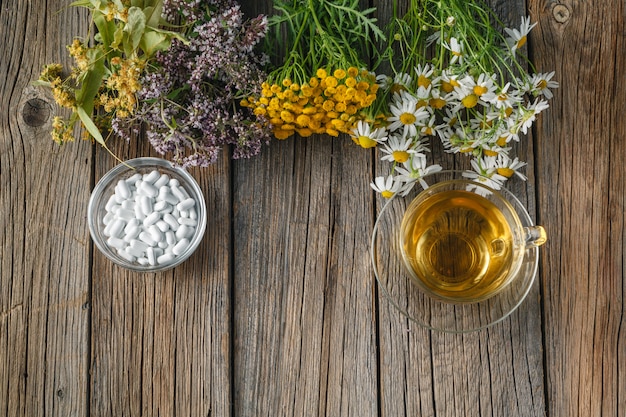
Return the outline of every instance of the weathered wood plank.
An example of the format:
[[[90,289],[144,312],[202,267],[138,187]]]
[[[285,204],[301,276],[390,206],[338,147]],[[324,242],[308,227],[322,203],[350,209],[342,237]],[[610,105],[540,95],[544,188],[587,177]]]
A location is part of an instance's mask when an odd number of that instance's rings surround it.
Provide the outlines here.
[[[128,416],[174,415],[181,416],[231,415],[231,309],[230,258],[231,240],[230,236],[231,190],[228,155],[227,150],[215,166],[191,171],[204,193],[208,212],[207,230],[203,241],[193,256],[175,269],[157,274],[141,274],[128,272],[112,265],[101,253],[94,252],[93,287],[92,374],[91,415],[104,416],[121,414]],[[114,153],[123,159],[149,155],[157,156],[146,142],[139,139],[128,144],[119,142],[113,146]],[[96,158],[96,181],[116,163],[106,151],[99,149]]]
[[[58,109],[51,98],[29,84],[37,78],[44,64],[54,62],[69,63],[63,47],[71,41],[72,32],[86,30],[87,20],[83,11],[63,9],[67,2],[34,0],[29,2],[12,1],[0,7],[0,38],[2,42],[3,58],[0,64],[0,144],[0,230],[1,253],[0,264],[0,413],[12,416],[52,416],[87,415],[88,360],[89,346],[89,237],[86,220],[91,171],[90,145],[78,142],[60,150],[50,139],[49,132],[53,115]],[[62,26],[69,30],[57,31]]]
[[[623,163],[626,156],[626,127],[621,109],[626,99],[623,75],[626,70],[626,45],[624,41],[626,20],[624,1],[598,2],[560,2],[530,1],[530,9],[542,21],[532,40],[534,59],[541,70],[555,69],[561,83],[552,108],[540,120],[537,130],[538,148],[546,150],[538,153],[539,198],[541,219],[551,233],[551,244],[547,245],[542,266],[544,278],[546,356],[548,408],[554,416],[624,415],[626,400],[626,377],[623,363],[626,353],[624,334],[624,255],[626,251],[624,243],[625,185]]]
[[[504,321],[486,330],[463,335],[455,335],[426,330],[402,316],[388,301],[381,291],[379,302],[381,411],[383,416],[437,415],[454,416],[478,415],[485,416],[545,416],[544,381],[542,347],[541,309],[539,295],[540,286],[536,282],[523,305]],[[532,136],[517,146],[516,155],[529,163],[525,171],[529,178],[527,183],[513,179],[508,186],[525,205],[535,219],[535,184]],[[519,25],[520,18],[525,14],[523,1],[508,2],[490,1],[492,8],[503,21],[512,26]],[[460,156],[453,157],[444,153],[436,140],[433,144],[433,158],[446,169],[463,169],[469,167],[467,158]],[[384,162],[376,162],[376,175],[386,175],[390,166]],[[387,20],[391,9],[384,2],[380,2],[381,20]],[[385,202],[378,196],[377,207],[378,213]],[[391,270],[401,270],[401,265],[391,265]]]

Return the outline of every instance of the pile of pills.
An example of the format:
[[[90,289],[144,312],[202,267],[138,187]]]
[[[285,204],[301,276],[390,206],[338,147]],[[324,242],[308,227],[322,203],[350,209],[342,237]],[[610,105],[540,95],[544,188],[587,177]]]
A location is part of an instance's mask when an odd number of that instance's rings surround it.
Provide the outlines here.
[[[115,192],[109,199],[105,207],[106,213],[103,218],[104,228],[103,233],[107,238],[107,244],[127,261],[145,266],[168,265],[187,250],[198,226],[198,216],[195,199],[191,197],[178,180],[156,170],[144,174],[137,173],[126,179],[119,180],[115,187]]]

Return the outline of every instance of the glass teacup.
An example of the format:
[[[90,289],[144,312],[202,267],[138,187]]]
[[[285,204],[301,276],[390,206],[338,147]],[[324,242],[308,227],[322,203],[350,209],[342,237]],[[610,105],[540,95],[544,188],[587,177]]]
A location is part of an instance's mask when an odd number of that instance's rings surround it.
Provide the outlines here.
[[[415,283],[432,296],[445,301],[463,303],[480,301],[491,297],[504,289],[518,275],[527,247],[540,245],[546,242],[546,232],[542,226],[523,226],[514,208],[504,195],[478,182],[467,179],[456,179],[437,183],[423,191],[410,203],[403,217],[400,229],[400,247],[404,264]]]

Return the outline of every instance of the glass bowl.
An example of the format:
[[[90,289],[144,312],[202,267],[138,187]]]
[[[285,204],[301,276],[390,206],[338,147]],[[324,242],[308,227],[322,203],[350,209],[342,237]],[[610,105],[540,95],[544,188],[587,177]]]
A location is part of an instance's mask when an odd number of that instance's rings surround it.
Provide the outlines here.
[[[127,269],[140,272],[160,272],[176,267],[187,259],[198,247],[204,235],[206,227],[206,203],[202,192],[197,182],[186,170],[175,166],[169,161],[159,158],[143,157],[126,161],[114,167],[101,178],[93,189],[88,206],[88,223],[91,236],[98,249],[108,258],[116,264]],[[140,185],[155,170],[160,180],[154,181],[150,190],[170,191],[169,194],[147,196],[148,187]],[[122,191],[118,188],[122,182],[130,185],[129,189],[134,190],[135,181],[141,175],[138,185],[141,191],[133,191],[130,197],[126,198],[128,190]],[[140,207],[141,199],[150,199],[152,206],[148,205],[142,214]],[[160,228],[162,232],[162,238],[156,238],[152,233],[151,225]],[[183,233],[180,225],[171,225],[172,218],[186,225]],[[132,222],[144,235],[135,235],[130,224]],[[160,214],[151,216],[153,220],[158,217],[156,221],[146,221],[146,212]],[[194,199],[195,203],[189,208],[190,200],[183,206],[178,205],[184,200]],[[111,229],[121,229],[112,235],[119,240],[111,240]],[[157,205],[167,195],[169,209],[165,203]],[[172,199],[174,188],[180,197]],[[121,221],[114,228],[111,224],[117,220]],[[163,218],[166,212],[170,214],[167,219]],[[138,253],[145,248],[144,255]],[[141,241],[140,236],[149,243]]]

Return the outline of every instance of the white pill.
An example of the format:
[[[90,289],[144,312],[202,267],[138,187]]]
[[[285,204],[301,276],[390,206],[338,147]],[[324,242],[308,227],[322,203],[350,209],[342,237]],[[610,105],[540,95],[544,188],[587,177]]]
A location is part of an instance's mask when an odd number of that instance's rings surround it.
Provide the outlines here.
[[[174,178],[170,180],[169,185],[172,186],[176,186],[180,185],[180,181],[179,183],[178,179]]]
[[[116,212],[117,217],[123,219],[127,221],[134,220],[135,218],[135,214],[134,210],[130,210],[121,208]]]
[[[149,173],[143,176],[143,180],[145,184],[145,182],[152,184],[156,181],[161,177],[161,175],[158,171],[154,170]]]
[[[153,207],[154,211],[160,211],[158,212],[168,211],[168,208],[171,213],[172,207],[167,201],[161,200],[157,200]]]
[[[170,230],[165,233],[166,241],[168,245],[175,245],[177,241],[176,237],[174,232]]]
[[[112,207],[117,204],[116,197],[114,193],[107,201],[106,205],[105,206],[105,210],[108,212],[110,212]]]
[[[197,220],[192,219],[190,218],[182,217],[178,219],[178,221],[181,225],[194,226],[194,227],[197,226]]]
[[[138,248],[134,248],[130,246],[129,246],[125,248],[125,251],[129,254],[138,258],[141,257],[143,257],[145,253],[145,251],[141,250]]]
[[[149,264],[153,266],[156,265],[156,258],[154,252],[154,248],[150,247],[146,250],[146,253]]]
[[[177,207],[179,211],[188,210],[195,206],[195,200],[192,198],[187,198],[179,203],[177,206]]]
[[[191,228],[190,226],[185,225],[181,225],[175,233],[177,240],[180,240],[186,237],[188,237],[188,234]]]
[[[140,265],[145,266],[149,265],[149,260],[145,257],[140,257],[136,260]]]
[[[171,181],[170,184],[171,193],[180,201],[182,201],[186,199],[187,197],[182,191],[183,189],[178,187],[177,185],[171,185]]]
[[[155,186],[148,182],[144,181],[138,189],[143,195],[146,195],[153,198],[157,197],[159,193],[159,189],[155,187]]]
[[[189,210],[189,218],[195,220],[197,220],[197,213],[194,207]]]
[[[135,214],[135,218],[140,221],[143,221],[146,217],[146,216],[143,212],[140,204],[136,204],[134,210]]]
[[[154,240],[156,242],[160,242],[164,240],[164,235],[159,229],[156,225],[150,225],[147,230],[150,234]]]
[[[129,233],[127,232],[140,224],[140,222],[135,218],[128,220],[127,224],[124,229],[124,233],[127,234]]]
[[[109,228],[109,236],[114,237],[120,237],[126,224],[126,223],[123,219],[117,218],[117,219],[113,221]]]
[[[119,180],[116,187],[117,191],[120,195],[122,197],[125,199],[129,199],[130,198],[132,194],[130,188],[128,184],[125,180]]]
[[[142,252],[144,252],[151,246],[144,242],[136,239],[134,239],[130,241],[130,247],[131,247],[138,250]]]
[[[115,237],[109,237],[107,240],[107,244],[113,248],[122,249],[127,246],[126,242],[123,240],[119,238]]]
[[[160,221],[157,221],[156,225],[160,231],[164,233],[171,229],[168,223],[163,220],[158,220]]]
[[[156,223],[160,218],[160,213],[158,212],[152,212],[151,214],[146,217],[143,221],[143,225],[146,227],[148,227]]]
[[[163,217],[163,221],[165,221],[170,227],[173,231],[177,231],[180,225],[179,224],[177,220],[172,214],[168,213],[165,213]]]
[[[174,246],[172,251],[174,255],[178,256],[182,254],[188,248],[190,243],[189,239],[185,238],[183,238]]]
[[[115,220],[116,217],[114,213],[108,212],[107,213],[103,218],[103,224],[107,225],[111,224],[113,220]]]
[[[135,203],[133,200],[129,199],[128,199],[121,203],[121,205],[122,209],[133,210],[134,210]],[[132,196],[131,197],[132,199]]]
[[[142,179],[142,175],[138,173],[135,173],[135,174],[125,180],[128,184],[136,184],[137,181]]]
[[[168,184],[170,180],[169,176],[166,174],[162,174],[159,179],[154,182],[154,186],[158,188],[159,188]]]
[[[118,255],[119,255],[124,258],[129,262],[132,263],[136,261],[136,257],[128,253],[124,250],[122,249],[118,249],[117,251]]]
[[[189,212],[186,210],[179,210],[179,217],[181,218],[185,218],[189,217]]]
[[[152,235],[146,231],[142,231],[138,236],[141,241],[151,246],[155,246],[157,243],[152,237]]]
[[[160,241],[162,242],[158,242],[158,248],[163,249],[167,248],[170,245],[165,241]]]
[[[175,255],[172,253],[165,253],[157,258],[157,263],[159,264],[163,264],[168,263],[175,259]]]
[[[154,211],[153,208],[152,199],[148,196],[144,195],[139,197],[139,204],[141,208],[142,213],[147,216],[148,216]]]

